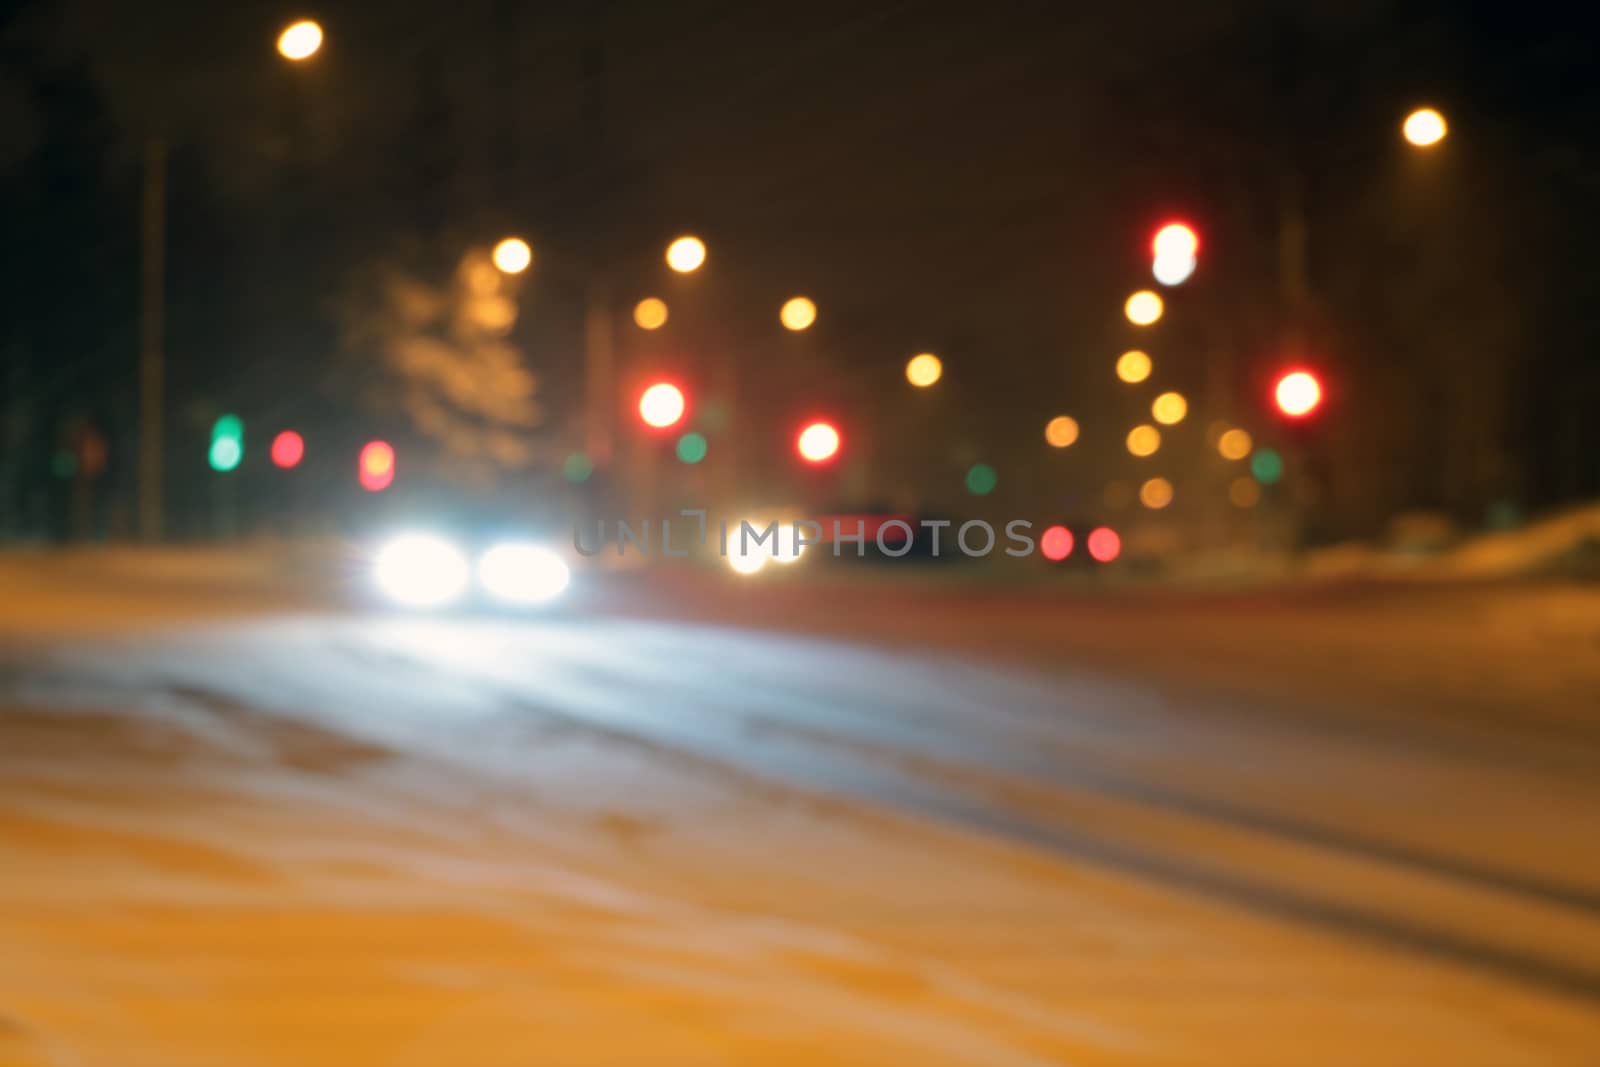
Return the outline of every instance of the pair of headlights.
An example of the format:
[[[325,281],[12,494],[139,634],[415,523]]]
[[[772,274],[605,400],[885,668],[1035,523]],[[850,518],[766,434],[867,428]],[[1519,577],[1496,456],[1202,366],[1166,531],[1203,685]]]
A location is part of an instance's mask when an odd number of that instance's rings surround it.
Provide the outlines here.
[[[433,607],[450,603],[464,596],[475,574],[478,585],[494,599],[512,604],[529,605],[548,602],[559,596],[570,584],[570,571],[565,561],[549,548],[529,542],[513,541],[498,543],[481,554],[472,568],[464,551],[446,539],[429,534],[416,533],[399,536],[382,546],[373,559],[373,579],[379,590],[392,601],[410,606]]]

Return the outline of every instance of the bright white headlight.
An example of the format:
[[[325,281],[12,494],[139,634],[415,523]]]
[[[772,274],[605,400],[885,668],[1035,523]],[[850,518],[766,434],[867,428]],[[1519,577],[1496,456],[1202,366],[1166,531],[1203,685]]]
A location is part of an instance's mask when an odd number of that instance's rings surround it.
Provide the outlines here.
[[[429,534],[406,534],[389,541],[377,554],[374,564],[374,580],[381,591],[393,601],[414,606],[437,606],[456,599],[465,590],[469,575],[468,561],[456,547],[444,539]]]
[[[530,543],[509,542],[492,546],[478,561],[478,578],[484,589],[497,598],[509,602],[528,604],[546,602],[560,595],[570,583],[570,569],[557,553],[545,547]]]

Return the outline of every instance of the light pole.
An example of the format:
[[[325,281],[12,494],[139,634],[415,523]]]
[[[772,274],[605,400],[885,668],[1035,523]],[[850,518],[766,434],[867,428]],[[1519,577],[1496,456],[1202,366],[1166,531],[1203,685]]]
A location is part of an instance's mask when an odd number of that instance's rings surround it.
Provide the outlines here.
[[[153,544],[163,537],[163,437],[165,380],[164,337],[164,291],[166,248],[166,188],[168,145],[164,135],[151,135],[145,140],[142,171],[140,282],[139,430],[137,476],[137,516],[140,539]],[[319,23],[303,19],[285,28],[276,40],[277,53],[289,62],[301,63],[319,52],[325,36]]]

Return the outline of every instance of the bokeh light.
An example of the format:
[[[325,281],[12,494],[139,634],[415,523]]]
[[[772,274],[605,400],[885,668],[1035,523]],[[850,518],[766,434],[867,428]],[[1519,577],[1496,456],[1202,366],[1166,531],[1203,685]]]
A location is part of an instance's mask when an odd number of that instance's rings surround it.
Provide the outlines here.
[[[1146,424],[1141,424],[1130,430],[1126,438],[1126,447],[1131,454],[1137,457],[1146,457],[1152,455],[1159,449],[1161,440],[1159,431],[1153,426]]]
[[[817,312],[815,303],[807,297],[797,296],[785,302],[780,310],[780,320],[783,326],[792,331],[802,331],[810,327],[816,320]]]
[[[708,441],[702,434],[695,432],[690,432],[681,436],[676,445],[676,455],[682,462],[692,465],[701,462],[707,454],[708,448]]]
[[[671,242],[666,251],[666,260],[670,268],[680,273],[688,273],[697,270],[705,261],[707,253],[705,244],[694,236],[682,236]]]
[[[1257,450],[1251,460],[1251,472],[1256,481],[1264,485],[1275,485],[1282,478],[1284,471],[1284,462],[1280,454],[1269,448]]]
[[[1430,147],[1437,144],[1444,139],[1448,130],[1446,121],[1437,110],[1430,108],[1420,108],[1409,114],[1403,123],[1403,133],[1406,140],[1415,147]]]
[[[1198,236],[1192,228],[1183,223],[1173,222],[1161,227],[1154,236],[1152,243],[1152,254],[1157,259],[1172,257],[1195,257],[1198,252]]]
[[[324,34],[320,25],[312,20],[301,20],[291,24],[283,30],[277,41],[277,50],[284,58],[298,62],[309,58],[319,51],[324,39]]]
[[[505,274],[520,274],[528,268],[532,261],[532,249],[526,241],[517,237],[507,237],[499,242],[493,249],[492,258],[496,267]]]
[[[1250,434],[1242,429],[1235,428],[1228,430],[1222,434],[1217,443],[1217,448],[1222,457],[1229,460],[1239,460],[1248,456],[1253,446],[1253,441]]]
[[[655,330],[665,325],[668,320],[669,314],[667,305],[663,300],[653,297],[649,297],[639,301],[634,310],[633,317],[636,325],[645,330]]]
[[[1156,477],[1148,480],[1141,486],[1139,497],[1142,504],[1147,508],[1157,510],[1167,507],[1172,501],[1174,493],[1172,484],[1166,478]]]
[[[1320,383],[1313,375],[1305,371],[1295,371],[1284,375],[1278,381],[1274,390],[1274,396],[1279,409],[1286,415],[1297,418],[1307,416],[1320,405],[1322,394]]]
[[[1146,353],[1140,350],[1129,350],[1120,356],[1116,365],[1116,372],[1119,379],[1130,384],[1136,384],[1148,379],[1152,369],[1152,361]]]
[[[1097,562],[1106,563],[1115,560],[1120,553],[1121,545],[1119,536],[1110,527],[1098,527],[1089,534],[1086,542],[1089,553]]]
[[[657,428],[670,427],[681,419],[686,407],[684,395],[678,387],[666,382],[659,382],[650,386],[642,393],[639,403],[640,416],[647,425]]]
[[[1182,421],[1187,413],[1187,401],[1180,393],[1169,391],[1159,395],[1152,403],[1152,414],[1157,422],[1166,425],[1174,425]]]
[[[1073,539],[1070,531],[1065,526],[1055,525],[1044,530],[1040,540],[1040,551],[1045,558],[1053,562],[1058,562],[1070,556],[1073,546]]]
[[[1231,482],[1228,491],[1229,500],[1236,507],[1244,509],[1252,508],[1259,502],[1260,496],[1259,484],[1252,477],[1240,477]]]
[[[237,437],[226,436],[213,439],[208,454],[208,461],[211,468],[218,472],[227,472],[237,469],[242,459],[242,441]]]
[[[1197,259],[1193,255],[1181,256],[1163,256],[1153,260],[1152,273],[1156,281],[1163,285],[1170,287],[1180,285],[1192,276],[1197,267]]]
[[[273,463],[280,468],[289,469],[299,465],[304,455],[304,440],[300,434],[291,430],[284,430],[275,436],[270,449],[270,457]]]
[[[996,488],[998,481],[997,473],[993,467],[984,463],[973,464],[965,476],[965,485],[970,494],[977,496],[986,496]]]
[[[1128,320],[1135,325],[1144,326],[1151,325],[1161,318],[1164,306],[1161,297],[1153,291],[1141,290],[1129,296],[1125,304],[1125,313]]]
[[[592,462],[586,454],[579,452],[568,454],[563,464],[563,476],[569,483],[578,484],[586,482],[593,474],[594,467]]]
[[[388,488],[394,480],[396,464],[394,449],[387,442],[380,440],[369,441],[361,450],[358,459],[358,476],[361,486],[368,491],[377,492]]]
[[[1045,439],[1050,446],[1056,448],[1065,448],[1077,441],[1080,431],[1079,423],[1070,416],[1060,415],[1051,419],[1047,424],[1045,430]]]
[[[841,441],[840,435],[835,427],[826,422],[817,422],[808,425],[801,431],[797,444],[798,452],[803,459],[812,463],[822,463],[831,459],[839,452]]]
[[[942,373],[942,361],[933,353],[921,353],[911,358],[906,365],[905,374],[908,381],[914,386],[924,388],[931,386],[940,380]]]

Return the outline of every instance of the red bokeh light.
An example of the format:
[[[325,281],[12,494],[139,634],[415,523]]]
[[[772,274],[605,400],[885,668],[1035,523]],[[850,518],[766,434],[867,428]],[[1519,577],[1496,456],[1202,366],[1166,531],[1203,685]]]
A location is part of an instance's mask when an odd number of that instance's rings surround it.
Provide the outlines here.
[[[833,458],[839,451],[841,440],[840,435],[836,428],[827,422],[816,422],[808,425],[801,431],[797,441],[797,450],[802,459],[815,464],[823,463]]]
[[[1046,559],[1054,562],[1063,560],[1070,556],[1074,544],[1071,532],[1064,526],[1057,525],[1047,528],[1042,535],[1040,543],[1042,553]]]
[[[1199,243],[1196,231],[1185,223],[1175,221],[1163,225],[1156,233],[1152,241],[1152,253],[1157,259],[1169,257],[1181,258],[1197,256]]]
[[[270,453],[272,462],[277,466],[284,469],[292,468],[300,463],[304,455],[304,442],[301,435],[291,430],[285,430],[276,435],[272,443]]]
[[[669,382],[658,382],[648,387],[641,395],[638,407],[641,419],[649,426],[659,429],[671,427],[683,418],[686,408],[686,399],[681,389]]]
[[[374,492],[384,490],[393,482],[395,474],[395,454],[393,448],[386,441],[374,440],[365,445],[361,451],[359,459],[359,475],[360,483],[364,489]]]
[[[1120,539],[1116,532],[1108,527],[1099,527],[1092,531],[1087,538],[1087,547],[1091,556],[1098,562],[1107,563],[1116,559],[1120,553]]]
[[[1283,414],[1292,418],[1302,418],[1311,414],[1320,406],[1322,399],[1322,386],[1316,376],[1306,370],[1295,370],[1282,375],[1277,381],[1274,388],[1274,398],[1277,406]]]

